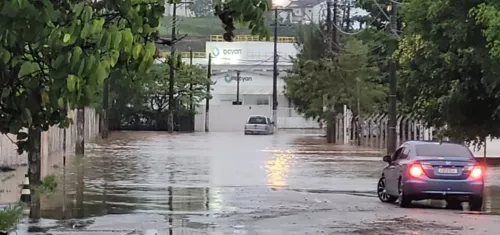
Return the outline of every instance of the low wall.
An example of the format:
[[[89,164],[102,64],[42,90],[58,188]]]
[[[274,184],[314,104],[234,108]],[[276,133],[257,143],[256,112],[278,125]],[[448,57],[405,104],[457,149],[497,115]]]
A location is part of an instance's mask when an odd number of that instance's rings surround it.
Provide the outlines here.
[[[27,171],[26,167],[18,167],[27,163],[27,154],[17,155],[17,147],[11,140],[15,140],[15,136],[0,135],[0,166],[9,166],[17,167],[15,171],[0,173],[0,205],[3,204],[13,203],[19,200],[20,190],[19,186],[22,182]],[[48,131],[42,133],[41,140],[41,176],[43,177],[54,173],[56,169],[63,166],[63,140],[64,130],[56,126],[52,126]],[[98,136],[99,132],[99,116],[93,108],[85,108],[85,141],[90,142]],[[76,126],[72,124],[66,131],[66,143],[67,155],[70,156],[74,155],[76,136]],[[69,117],[73,119],[74,123],[76,124],[76,111],[69,112]]]
[[[64,130],[56,126],[52,126],[48,131],[42,133],[41,140],[42,175],[43,176],[45,171],[44,166],[62,165],[63,137]],[[17,166],[27,164],[27,154],[17,155],[17,146],[12,141],[17,139],[14,135],[0,135],[0,166]],[[93,108],[85,108],[85,141],[92,141],[99,133],[99,116]],[[66,130],[66,148],[68,154],[72,154],[75,148],[76,134],[76,125],[72,125]],[[71,111],[68,116],[72,118],[74,123],[76,124],[76,111]]]

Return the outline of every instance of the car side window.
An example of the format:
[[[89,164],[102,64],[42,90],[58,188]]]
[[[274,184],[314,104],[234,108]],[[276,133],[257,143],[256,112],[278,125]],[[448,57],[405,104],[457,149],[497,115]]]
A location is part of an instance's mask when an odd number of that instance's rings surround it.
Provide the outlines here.
[[[396,150],[392,157],[392,161],[395,161],[399,159],[399,155],[403,152],[401,151],[405,148],[400,148]]]
[[[267,119],[267,123],[270,124],[271,124],[271,121],[268,117]]]
[[[407,159],[409,155],[410,151],[410,149],[406,147],[407,148],[403,148],[405,149],[403,150],[398,158],[399,159]]]

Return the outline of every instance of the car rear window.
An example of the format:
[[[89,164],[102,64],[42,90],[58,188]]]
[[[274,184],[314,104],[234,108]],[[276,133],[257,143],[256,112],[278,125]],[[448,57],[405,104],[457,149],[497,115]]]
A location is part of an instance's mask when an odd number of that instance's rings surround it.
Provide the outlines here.
[[[266,119],[265,117],[250,117],[247,123],[250,124],[267,124]]]
[[[416,152],[417,156],[436,157],[444,157],[444,158],[448,157],[471,158],[473,157],[470,152],[468,148],[462,145],[448,144],[420,144],[416,146]]]

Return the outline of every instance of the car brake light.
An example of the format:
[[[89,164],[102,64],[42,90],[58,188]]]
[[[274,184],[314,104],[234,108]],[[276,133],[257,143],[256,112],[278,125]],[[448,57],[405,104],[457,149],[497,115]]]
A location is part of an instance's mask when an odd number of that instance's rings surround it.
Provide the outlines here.
[[[413,164],[409,169],[409,175],[413,177],[419,177],[423,175],[424,173],[422,166],[419,164]]]
[[[469,176],[472,178],[477,179],[481,178],[483,174],[483,171],[481,166],[477,166],[477,165],[473,167],[471,172]]]

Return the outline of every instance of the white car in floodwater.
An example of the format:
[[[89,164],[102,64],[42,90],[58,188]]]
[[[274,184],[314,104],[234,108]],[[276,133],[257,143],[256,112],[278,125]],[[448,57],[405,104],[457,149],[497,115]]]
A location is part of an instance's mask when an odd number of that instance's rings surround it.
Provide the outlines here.
[[[245,125],[244,133],[245,135],[254,134],[263,134],[265,135],[274,134],[274,130],[275,126],[274,122],[272,122],[270,118],[266,116],[260,115],[253,115],[248,118],[248,119]]]

